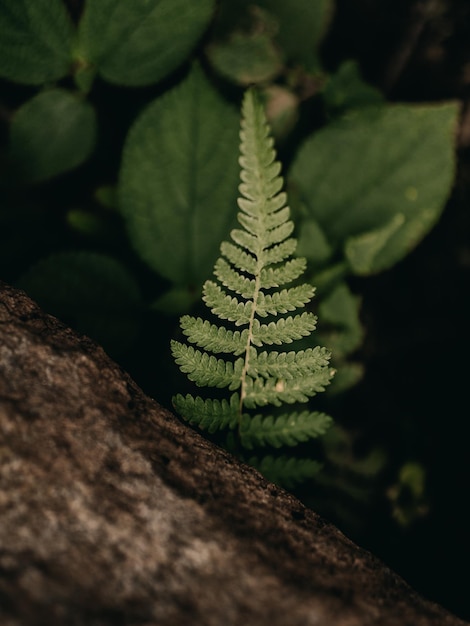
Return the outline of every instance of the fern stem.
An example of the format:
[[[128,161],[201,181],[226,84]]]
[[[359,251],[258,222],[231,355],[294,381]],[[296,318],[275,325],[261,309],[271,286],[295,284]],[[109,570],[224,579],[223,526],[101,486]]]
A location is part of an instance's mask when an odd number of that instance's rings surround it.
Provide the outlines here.
[[[252,152],[254,157],[250,167],[246,164],[242,166],[241,176],[242,184],[240,188],[241,195],[250,199],[254,190],[255,196],[259,194],[257,200],[263,203],[267,202],[264,193],[264,188],[266,169],[261,162],[260,155],[266,151],[266,138],[264,131],[269,133],[262,109],[256,110],[256,96],[254,90],[248,90],[243,103],[244,120],[242,127],[241,153],[245,155]],[[261,273],[266,263],[264,247],[257,234],[258,249],[255,254],[256,258],[255,283],[252,299],[253,304],[250,315],[245,353],[245,359],[241,377],[239,415],[239,431],[241,425],[244,402],[246,395],[246,383],[249,366],[253,334],[253,326],[258,305],[261,281]],[[253,184],[250,194],[246,195],[243,188],[244,174],[250,168],[255,179],[260,185]],[[262,221],[265,216],[262,210],[257,217]],[[255,123],[259,122],[259,128]],[[258,114],[260,118],[256,119]]]
[[[257,262],[255,278],[255,286],[252,300],[253,304],[249,320],[244,364],[241,375],[240,395],[239,414],[239,430],[240,428],[242,419],[244,400],[246,396],[246,380],[249,366],[250,354],[250,349],[252,344],[253,330],[253,325],[255,317],[260,289],[261,277],[261,271],[263,268],[264,264],[257,255]]]

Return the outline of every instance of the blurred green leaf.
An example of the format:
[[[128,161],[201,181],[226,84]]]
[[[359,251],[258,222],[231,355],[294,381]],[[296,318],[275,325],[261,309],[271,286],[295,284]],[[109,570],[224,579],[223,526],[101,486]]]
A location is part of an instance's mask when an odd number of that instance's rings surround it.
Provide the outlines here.
[[[222,75],[236,83],[247,86],[253,83],[271,80],[279,73],[282,68],[281,58],[269,35],[263,33],[247,34],[235,32],[229,40],[220,43],[216,42],[209,47],[207,52],[210,60],[215,69]]]
[[[332,364],[336,366],[336,372],[331,385],[326,390],[327,395],[332,396],[341,394],[358,384],[362,379],[366,368],[359,362],[340,359]]]
[[[88,252],[66,252],[56,254],[38,262],[19,280],[19,287],[23,289],[49,313],[54,315],[80,332],[88,335],[97,341],[113,354],[122,353],[131,346],[137,334],[139,313],[142,307],[140,291],[135,280],[128,270],[118,261],[105,255]]]
[[[299,151],[291,169],[291,183],[314,219],[318,221],[328,240],[337,250],[345,247],[353,270],[362,273],[378,272],[391,266],[407,254],[428,232],[440,216],[453,185],[455,169],[455,132],[459,107],[454,103],[427,105],[393,105],[351,112],[318,132],[307,140]]]
[[[199,67],[195,67],[182,84],[156,100],[141,114],[132,127],[125,144],[119,184],[120,202],[131,240],[136,250],[153,269],[174,283],[198,286],[209,276],[218,254],[220,242],[228,237],[231,226],[235,223],[238,174],[239,167],[237,162],[239,121],[238,112],[226,103],[211,86]]]
[[[368,84],[363,80],[357,61],[350,60],[343,63],[333,75],[329,77],[322,94],[327,109],[331,114],[336,115],[343,113],[348,110],[353,109],[362,108],[367,106],[380,105],[384,103],[384,96],[379,90]]]
[[[363,376],[364,368],[362,364],[348,360],[350,355],[361,346],[364,335],[364,330],[360,320],[361,298],[352,294],[347,284],[343,282],[333,288],[330,293],[326,294],[320,302],[318,309],[319,321],[319,337],[322,344],[332,351],[332,364],[336,372],[331,384],[326,391],[330,396],[342,393],[357,384]]]
[[[181,315],[188,312],[195,303],[199,301],[201,297],[201,293],[199,290],[195,291],[192,291],[186,287],[175,286],[175,287],[166,292],[153,302],[151,306],[152,310],[170,315]]]
[[[359,317],[361,302],[360,298],[352,294],[346,283],[342,283],[334,288],[332,292],[322,299],[318,309],[318,313],[320,322],[319,333],[322,343],[330,349],[335,358],[341,358],[351,353],[361,345],[364,332]]]
[[[263,89],[262,94],[265,100],[266,115],[271,128],[272,134],[276,142],[281,142],[290,134],[298,120],[300,99],[294,92],[287,88],[276,84],[269,84]]]
[[[118,205],[117,190],[116,185],[108,185],[104,184],[97,188],[94,193],[94,200],[98,203],[104,208],[108,210],[113,211],[118,210]]]
[[[35,85],[60,79],[68,73],[72,63],[72,55],[71,51],[74,34],[74,29],[63,2],[59,0],[0,0],[0,76],[16,82]]]
[[[63,89],[52,89],[40,93],[24,104],[15,114],[10,131],[9,159],[10,175],[13,179],[29,182],[38,182],[55,176],[78,166],[89,156],[94,146],[96,130],[95,112],[91,105]]]
[[[307,258],[309,262],[315,265],[323,265],[331,256],[332,250],[326,238],[324,233],[319,226],[317,221],[311,218],[299,221],[298,245],[297,243],[296,255]]]
[[[384,226],[369,232],[353,237],[347,238],[345,242],[345,255],[354,273],[366,275],[374,272],[377,268],[379,262],[377,259],[389,241],[404,224],[406,219],[404,213],[396,213]]]
[[[257,0],[257,4],[264,8],[277,18],[279,25],[279,32],[276,39],[285,55],[288,59],[302,65],[309,71],[318,71],[321,67],[319,56],[319,49],[332,17],[334,9],[334,0],[292,0],[288,3],[284,0]]]
[[[392,506],[392,515],[399,525],[406,528],[413,524],[419,519],[424,517],[429,514],[430,507],[426,491],[426,468],[420,463],[412,461],[407,461],[400,469],[397,482],[388,488],[387,495]]]
[[[87,0],[84,13],[80,23],[76,55],[79,65],[95,65],[102,77],[110,82],[130,86],[140,86],[157,82],[170,73],[185,60],[204,32],[212,17],[215,5],[213,0],[143,0]],[[89,78],[84,85],[88,86]]]
[[[66,215],[66,221],[70,228],[79,234],[89,239],[102,240],[106,240],[109,234],[109,225],[103,215],[97,214],[87,210],[78,208],[74,209],[70,209]]]

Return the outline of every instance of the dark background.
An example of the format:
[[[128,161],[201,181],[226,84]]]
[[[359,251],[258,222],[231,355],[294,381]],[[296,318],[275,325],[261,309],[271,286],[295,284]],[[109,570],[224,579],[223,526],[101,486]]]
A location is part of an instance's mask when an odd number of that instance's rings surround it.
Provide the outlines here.
[[[470,331],[470,214],[470,3],[465,0],[450,2],[427,2],[355,0],[338,0],[334,23],[324,47],[324,62],[332,69],[343,58],[357,58],[366,79],[384,91],[390,100],[423,102],[457,99],[462,102],[461,128],[458,139],[458,173],[453,193],[439,223],[415,251],[392,269],[376,277],[358,281],[355,286],[363,296],[362,320],[366,328],[366,340],[360,354],[367,368],[363,381],[342,399],[334,416],[343,423],[360,423],[405,461],[411,450],[427,467],[430,511],[427,517],[402,530],[390,523],[385,500],[373,506],[374,511],[356,538],[362,545],[371,549],[422,593],[466,619],[470,619],[470,604],[468,566],[470,554],[468,499],[470,474],[469,451],[470,428],[468,404]]]

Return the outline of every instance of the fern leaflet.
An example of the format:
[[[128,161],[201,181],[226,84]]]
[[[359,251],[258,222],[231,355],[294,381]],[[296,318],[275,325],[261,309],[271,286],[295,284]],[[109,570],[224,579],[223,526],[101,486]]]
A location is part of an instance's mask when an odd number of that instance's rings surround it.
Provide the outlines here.
[[[299,458],[283,455],[276,457],[269,455],[262,458],[252,457],[248,458],[248,463],[259,470],[264,476],[273,482],[289,488],[295,486],[295,484],[316,476],[323,466],[316,460],[305,458]]]
[[[172,354],[181,369],[197,386],[227,387],[234,392],[229,399],[207,399],[179,394],[173,399],[175,408],[186,420],[211,433],[229,429],[236,435],[238,444],[245,448],[293,446],[324,434],[331,423],[331,418],[323,413],[306,410],[273,416],[264,413],[250,414],[249,409],[271,405],[304,403],[327,386],[333,374],[329,366],[330,353],[324,348],[317,347],[300,350],[283,351],[259,350],[263,346],[283,346],[310,335],[316,326],[316,315],[302,310],[314,296],[315,288],[308,284],[293,284],[307,268],[305,259],[291,257],[295,251],[297,241],[291,236],[294,230],[278,162],[264,111],[253,90],[247,90],[243,101],[240,151],[241,176],[238,220],[241,227],[231,231],[231,242],[221,243],[221,255],[214,267],[214,280],[207,280],[203,288],[203,300],[215,318],[214,322],[186,315],[181,318],[182,331],[190,345],[177,341],[171,341]],[[260,469],[272,477],[282,476],[288,484],[315,473],[320,467],[315,460],[268,456],[259,462]],[[217,358],[216,354],[232,355],[233,359]],[[226,320],[231,326],[227,327],[216,320]]]
[[[277,449],[285,445],[294,446],[301,442],[307,441],[311,438],[320,436],[326,433],[332,422],[331,417],[321,412],[312,413],[307,411],[279,415],[275,417],[271,416],[256,415],[252,417],[245,415],[240,427],[240,435],[243,446],[247,449],[251,449],[256,446],[264,446],[269,445]]]

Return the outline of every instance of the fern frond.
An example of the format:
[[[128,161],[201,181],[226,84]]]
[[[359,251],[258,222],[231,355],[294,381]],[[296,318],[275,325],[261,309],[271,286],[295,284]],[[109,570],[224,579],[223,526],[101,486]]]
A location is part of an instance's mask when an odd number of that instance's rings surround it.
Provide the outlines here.
[[[282,262],[294,253],[297,246],[297,239],[291,238],[265,251],[264,256],[265,266],[272,264],[276,264]]]
[[[324,413],[306,411],[292,412],[274,417],[251,415],[248,411],[257,407],[305,402],[328,385],[333,373],[329,366],[329,352],[323,346],[303,350],[257,351],[264,346],[284,345],[307,336],[315,329],[317,317],[307,310],[287,315],[304,307],[314,295],[316,289],[308,284],[292,285],[306,270],[306,259],[292,258],[297,242],[292,235],[294,228],[276,155],[263,109],[252,91],[248,91],[243,102],[240,153],[241,177],[238,219],[240,227],[231,230],[231,241],[221,243],[221,255],[214,267],[214,280],[206,281],[203,288],[203,300],[216,319],[214,323],[190,316],[181,318],[181,327],[190,345],[172,341],[172,353],[182,371],[199,386],[226,387],[233,391],[229,401],[177,395],[174,400],[175,407],[190,423],[213,432],[224,429],[231,429],[236,448],[241,445],[251,450],[255,446],[292,446],[323,434],[332,422]],[[288,485],[315,474],[321,466],[315,460],[267,457],[259,462],[261,471],[275,480]],[[233,354],[235,359],[227,361],[214,354]],[[260,323],[271,315],[277,319]],[[224,326],[217,320],[226,320],[230,325]]]
[[[285,445],[294,446],[301,442],[305,442],[312,438],[318,437],[326,433],[332,423],[332,418],[324,413],[304,411],[279,415],[275,417],[269,416],[255,415],[254,417],[244,416],[240,429],[241,444],[247,449],[251,449],[255,446],[264,446],[269,445],[275,448],[279,448]]]
[[[245,227],[248,222],[251,226],[250,230],[232,229],[231,236],[234,241],[254,255],[259,258],[263,256],[263,251],[276,244],[280,244],[286,240],[292,233],[294,229],[294,224],[291,220],[281,222],[281,224],[272,228],[268,229],[266,223],[273,221],[272,217],[264,220],[255,220],[240,213],[239,220]],[[267,265],[269,261],[264,261],[263,265]],[[280,212],[285,210],[283,208]],[[289,215],[289,208],[287,210]]]
[[[263,205],[267,214],[272,213],[284,207],[287,202],[287,196],[285,192],[280,191],[278,194],[270,198],[266,198]],[[255,202],[246,198],[238,198],[237,202],[240,209],[245,213],[257,217],[259,213],[259,202]]]
[[[214,269],[214,274],[223,285],[238,294],[245,298],[252,298],[255,292],[256,284],[254,279],[248,279],[232,268],[223,258],[219,258],[216,263]]]
[[[305,312],[299,315],[282,318],[267,324],[262,324],[257,320],[253,322],[251,343],[256,346],[261,346],[264,344],[271,345],[275,344],[280,345],[294,341],[310,335],[312,331],[316,328],[317,317],[311,312]]]
[[[256,313],[260,316],[264,317],[268,315],[276,315],[280,313],[285,313],[293,311],[298,308],[302,307],[311,300],[315,292],[315,288],[306,283],[295,287],[270,294],[259,293],[256,309]]]
[[[260,289],[268,289],[281,286],[292,282],[302,275],[306,269],[306,260],[303,258],[296,258],[287,262],[283,265],[275,268],[269,267],[263,269],[260,274]]]
[[[324,390],[331,380],[332,372],[326,368],[322,368],[313,373],[291,379],[265,379],[260,377],[256,378],[247,377],[245,384],[243,397],[244,405],[248,408],[254,408],[257,406],[265,406],[269,404],[280,407],[282,403],[292,404],[296,402],[306,403],[309,398]]]
[[[294,231],[294,223],[290,220],[280,225],[267,231],[266,235],[266,239],[265,248],[282,242],[288,238]]]
[[[212,353],[230,353],[238,356],[246,350],[248,332],[246,329],[242,331],[233,331],[222,326],[218,326],[200,318],[198,318],[186,315],[181,318],[180,323],[183,332],[187,337],[190,342]]]
[[[238,217],[239,221],[245,228],[248,231],[252,234],[258,237],[264,237],[266,232],[278,227],[286,223],[291,223],[289,220],[290,214],[290,210],[287,206],[275,212],[267,215],[264,220],[260,220],[259,217],[244,213],[240,213]],[[282,240],[286,238],[283,236]]]
[[[229,400],[205,399],[188,394],[184,397],[180,393],[173,398],[174,407],[185,420],[212,434],[218,431],[227,428],[233,429],[238,425],[239,419],[239,397],[238,393],[233,393]]]
[[[278,457],[269,455],[262,458],[252,457],[247,460],[247,463],[257,469],[270,481],[288,488],[291,488],[307,479],[314,478],[322,468],[322,464],[312,459],[296,458],[283,455]]]
[[[257,272],[257,267],[256,260],[252,255],[245,252],[235,245],[229,242],[223,242],[221,245],[221,252],[233,266],[242,271],[249,273],[254,276]]]
[[[218,285],[212,281],[206,281],[203,288],[203,299],[212,312],[221,319],[225,319],[233,322],[238,326],[250,323],[253,306],[253,301],[241,302],[236,298],[229,295]]]
[[[264,378],[290,379],[296,378],[317,372],[329,367],[330,353],[326,348],[319,346],[300,351],[278,352],[275,351],[269,352],[264,351],[259,353],[252,347],[250,354],[248,370],[248,375],[253,377],[260,376]],[[326,381],[330,379],[330,373],[328,370]]]
[[[244,230],[238,229],[233,229],[230,234],[232,239],[240,246],[256,257],[259,258],[263,250],[263,244],[258,237]]]
[[[196,383],[199,386],[208,386],[220,388],[227,387],[232,390],[236,389],[240,386],[241,374],[244,365],[244,361],[241,357],[234,362],[225,361],[207,353],[195,349],[191,346],[172,340],[171,345],[172,354],[181,371],[187,374],[189,379]]]

